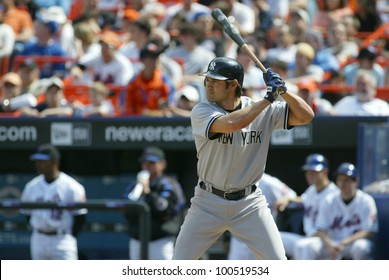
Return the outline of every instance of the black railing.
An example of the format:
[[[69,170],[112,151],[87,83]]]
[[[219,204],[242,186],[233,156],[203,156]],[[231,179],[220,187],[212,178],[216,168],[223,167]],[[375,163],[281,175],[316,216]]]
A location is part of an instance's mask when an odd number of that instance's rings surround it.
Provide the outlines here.
[[[114,211],[137,211],[139,214],[139,224],[140,226],[139,231],[141,247],[140,252],[141,259],[148,260],[148,246],[150,239],[151,218],[150,213],[150,208],[146,203],[141,201],[133,202],[126,200],[115,200],[95,199],[91,199],[84,203],[42,202],[23,202],[19,200],[0,200],[0,209],[76,209],[86,208],[89,210],[101,210],[105,211],[109,210]]]

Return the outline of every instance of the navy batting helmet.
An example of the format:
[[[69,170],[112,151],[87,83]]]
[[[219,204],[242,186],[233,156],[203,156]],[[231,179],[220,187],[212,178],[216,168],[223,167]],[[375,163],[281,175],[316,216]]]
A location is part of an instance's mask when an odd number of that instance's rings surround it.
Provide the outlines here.
[[[336,176],[337,175],[341,174],[346,175],[355,179],[357,178],[357,172],[356,168],[353,164],[349,163],[345,162],[347,163],[344,163],[340,164],[336,172]]]
[[[208,77],[219,80],[237,80],[241,88],[243,84],[244,75],[244,71],[243,67],[239,62],[234,59],[226,57],[216,57],[209,63],[207,71],[199,75]]]
[[[329,167],[328,161],[323,155],[319,154],[312,154],[306,157],[305,163],[302,167],[302,170],[307,171],[305,170],[320,171]]]

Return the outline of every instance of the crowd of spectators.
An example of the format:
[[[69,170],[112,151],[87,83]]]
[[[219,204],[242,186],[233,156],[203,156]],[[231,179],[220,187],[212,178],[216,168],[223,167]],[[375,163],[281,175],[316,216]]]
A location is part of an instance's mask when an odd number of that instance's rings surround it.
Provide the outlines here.
[[[389,115],[389,95],[384,94],[389,80],[389,28],[388,24],[389,4],[386,0],[161,0],[69,0],[55,1],[21,0],[0,0],[0,116],[69,116],[73,117],[96,116],[131,116],[136,115],[170,117],[175,116],[188,116],[194,105],[204,100],[203,81],[198,74],[203,72],[211,59],[217,56],[235,57],[245,68],[244,92],[256,100],[263,98],[264,85],[261,73],[244,53],[223,32],[211,17],[211,9],[218,8],[224,12],[266,67],[272,67],[283,77],[290,91],[302,96],[318,115],[353,115],[370,116]],[[325,90],[335,84],[331,91]]]

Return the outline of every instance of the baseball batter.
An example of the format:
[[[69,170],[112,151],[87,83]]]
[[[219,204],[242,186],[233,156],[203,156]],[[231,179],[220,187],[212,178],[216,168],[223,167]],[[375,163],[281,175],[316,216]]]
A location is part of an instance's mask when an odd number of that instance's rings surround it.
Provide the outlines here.
[[[78,259],[77,241],[76,237],[84,222],[87,209],[64,210],[58,209],[22,209],[21,212],[29,217],[29,221],[33,231],[30,242],[31,254],[31,258],[35,260],[55,260]],[[86,202],[86,197],[84,187],[73,178],[59,170],[60,153],[53,145],[45,144],[38,147],[38,151],[29,158],[35,162],[36,170],[41,174],[27,183],[21,195],[21,200],[27,202],[52,202],[65,203]]]
[[[286,87],[280,76],[269,69],[263,76],[268,89],[264,99],[256,102],[242,94],[244,71],[242,65],[233,59],[225,57],[216,57],[209,63],[207,71],[203,73],[207,102],[197,104],[192,110],[191,121],[196,146],[198,161],[197,171],[199,178],[191,204],[177,239],[173,259],[199,259],[226,230],[248,246],[257,259],[285,259],[285,253],[277,227],[264,197],[256,184],[264,172],[272,131],[276,129],[289,129],[294,126],[308,124],[312,119],[314,114],[310,107],[300,98],[286,92]],[[286,102],[275,101],[281,93]]]
[[[356,167],[350,163],[343,163],[337,169],[336,182],[341,192],[328,195],[320,205],[316,223],[316,232],[313,237],[300,240],[296,245],[294,254],[296,259],[312,260],[317,259],[338,259],[345,258],[361,260],[366,259],[370,259],[373,245],[372,240],[373,234],[378,231],[377,210],[374,199],[368,194],[357,188],[358,183]]]

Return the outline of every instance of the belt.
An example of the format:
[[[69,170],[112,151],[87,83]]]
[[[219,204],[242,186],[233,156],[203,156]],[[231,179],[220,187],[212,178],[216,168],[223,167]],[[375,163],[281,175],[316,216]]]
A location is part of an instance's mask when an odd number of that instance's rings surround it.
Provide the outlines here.
[[[41,234],[53,236],[53,235],[57,235],[64,234],[68,233],[68,231],[63,229],[55,231],[49,231],[39,230],[38,228],[37,232]]]
[[[233,192],[223,191],[219,189],[212,187],[211,188],[211,193],[228,200],[239,200],[248,195],[245,189]],[[208,190],[204,182],[202,180],[199,184],[200,188],[204,190]],[[249,194],[253,193],[256,189],[256,185],[255,184],[250,187],[251,188]]]

